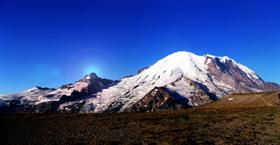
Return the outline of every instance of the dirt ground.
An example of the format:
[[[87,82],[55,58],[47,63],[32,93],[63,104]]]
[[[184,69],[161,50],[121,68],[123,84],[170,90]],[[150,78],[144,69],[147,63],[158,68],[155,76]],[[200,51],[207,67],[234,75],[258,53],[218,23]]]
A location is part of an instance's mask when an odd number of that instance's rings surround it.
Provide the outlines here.
[[[151,145],[158,144],[163,145],[174,144],[178,145],[212,144],[222,145],[227,144],[259,144],[263,145],[276,144],[280,144],[280,108],[276,107],[267,107],[263,108],[259,108],[217,109],[190,109],[185,111],[169,112],[145,113],[131,113],[109,114],[4,114],[0,115],[0,128],[1,130],[0,143],[4,145],[14,144],[29,145],[53,144],[68,145],[75,144],[110,145],[125,144],[129,145],[144,144]]]

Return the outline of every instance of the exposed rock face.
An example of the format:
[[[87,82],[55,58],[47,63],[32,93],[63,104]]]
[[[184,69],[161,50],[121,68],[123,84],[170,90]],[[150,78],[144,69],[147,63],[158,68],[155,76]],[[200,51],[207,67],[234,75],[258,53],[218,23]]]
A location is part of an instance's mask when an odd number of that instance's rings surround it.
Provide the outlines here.
[[[89,85],[85,88],[82,88],[82,92],[83,91],[87,94],[94,94],[101,91],[106,88],[107,88],[115,83],[116,83],[118,82],[113,82],[113,81],[108,79],[104,79],[99,77],[94,73],[91,74],[87,76],[83,79],[78,82],[84,83]]]
[[[219,59],[221,58],[206,57],[206,62],[208,66],[209,76],[221,82],[223,82],[229,86],[233,88],[236,88],[237,91],[238,89],[240,93],[245,93],[252,92],[252,88],[262,91],[272,91],[279,90],[279,85],[271,83],[265,82],[256,74],[250,70],[239,64],[233,60],[229,58]],[[246,71],[243,70],[245,69]]]
[[[155,111],[174,110],[179,110],[190,107],[188,105],[188,100],[183,98],[182,99],[178,97],[178,98],[172,97],[176,95],[172,95],[167,92],[169,91],[165,89],[167,88],[155,88],[152,90],[147,94],[140,100],[130,107],[124,110],[124,111],[131,112],[151,112]]]
[[[152,112],[156,111],[175,110],[180,110],[193,107],[194,106],[198,106],[205,104],[210,103],[217,100],[218,99],[210,95],[212,95],[213,94],[208,94],[207,92],[200,88],[199,84],[197,84],[194,82],[185,78],[180,78],[180,79],[176,81],[165,87],[156,87],[147,94],[140,100],[134,104],[130,107],[124,110],[124,111],[133,112]],[[188,98],[182,96],[172,89],[172,87],[176,87],[177,83],[179,83],[182,81],[186,81],[183,83],[188,84],[188,88],[185,88],[186,93],[188,93]],[[192,106],[188,104],[190,104],[194,105]],[[193,87],[193,89],[189,89]]]
[[[233,88],[240,90],[240,92],[248,92],[252,91],[249,89],[253,88],[260,89],[259,85],[263,84],[264,83],[261,79],[247,76],[247,74],[234,64],[232,60],[227,60],[227,59],[223,62],[220,61],[222,60],[215,58],[207,57],[209,76],[213,77],[212,78],[223,82],[227,85]]]
[[[262,87],[267,91],[275,91],[279,90],[280,86],[278,84],[270,82],[266,82]]]
[[[87,94],[94,94],[99,92],[117,83],[119,81],[113,81],[111,80],[98,77],[95,73],[92,73],[86,76],[82,79],[78,81],[74,84],[71,84],[65,85],[61,87],[56,90],[56,93],[63,93],[63,95],[71,96],[69,95],[71,95],[73,91],[83,92]]]

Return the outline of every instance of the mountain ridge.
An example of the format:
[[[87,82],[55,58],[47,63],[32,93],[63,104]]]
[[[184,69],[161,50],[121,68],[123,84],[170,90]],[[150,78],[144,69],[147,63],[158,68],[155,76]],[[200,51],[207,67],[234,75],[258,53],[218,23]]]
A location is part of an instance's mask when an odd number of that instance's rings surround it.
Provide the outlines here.
[[[202,56],[197,55],[193,53],[184,51],[180,51],[169,55],[150,66],[139,70],[137,74],[133,76],[125,77],[119,81],[114,81],[98,77],[95,73],[87,75],[82,79],[73,84],[64,85],[56,89],[36,87],[18,94],[14,94],[5,96],[0,96],[0,106],[11,106],[10,103],[13,102],[15,107],[20,106],[35,106],[43,103],[48,104],[48,102],[56,102],[54,111],[95,112],[121,112],[129,110],[133,107],[143,108],[143,106],[135,105],[142,100],[143,105],[148,105],[152,106],[143,110],[149,111],[158,110],[155,108],[161,108],[159,103],[166,102],[160,98],[168,96],[168,104],[171,108],[175,106],[183,106],[194,107],[213,102],[223,97],[233,93],[262,92],[280,90],[279,84],[270,83],[266,82],[252,70],[230,58],[226,56],[220,57],[207,54]],[[156,97],[151,94],[152,90],[158,89],[159,87],[162,92]],[[157,104],[157,107],[148,103]],[[181,101],[175,99],[179,97]],[[150,101],[143,100],[145,98]]]
[[[197,106],[201,104],[191,99],[197,87],[196,88],[188,82],[190,80],[209,95],[208,100],[213,100],[210,98],[218,98],[218,99],[231,93],[253,92],[270,91],[270,88],[264,88],[266,84],[255,72],[248,68],[227,57],[217,57],[210,55],[199,56],[189,52],[180,51],[172,54],[160,60],[153,65],[142,71],[141,73],[131,77],[123,79],[116,85],[97,94],[97,98],[90,99],[86,102],[92,106],[94,106],[92,111],[90,108],[88,111],[100,112],[113,108],[119,108],[117,109],[112,109],[121,112],[143,98],[148,92],[156,87],[167,87],[172,92],[176,92],[192,102],[191,106]],[[186,78],[186,80],[179,80],[182,78]],[[200,95],[195,97],[201,97]]]

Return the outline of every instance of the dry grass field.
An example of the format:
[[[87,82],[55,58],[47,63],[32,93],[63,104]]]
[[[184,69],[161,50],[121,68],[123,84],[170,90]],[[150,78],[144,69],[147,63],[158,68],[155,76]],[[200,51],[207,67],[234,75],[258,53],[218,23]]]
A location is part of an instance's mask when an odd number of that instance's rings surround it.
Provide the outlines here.
[[[252,108],[248,109],[244,108],[220,110],[213,110],[191,109],[186,111],[172,112],[143,113],[100,114],[32,114],[27,115],[21,114],[0,115],[1,127],[1,144],[5,145],[14,144],[38,145],[39,144],[63,144],[67,145],[76,144],[99,144],[101,145],[106,144],[110,145],[117,144],[179,144],[215,144],[219,145],[228,144],[261,144],[265,145],[274,144],[280,144],[280,108]]]
[[[261,145],[280,144],[280,107],[275,105],[271,106],[266,106],[258,105],[254,107],[239,107],[236,105],[233,107],[216,107],[211,108],[206,106],[199,108],[182,111],[172,112],[131,113],[99,114],[4,114],[0,115],[0,127],[1,133],[0,140],[0,144],[7,145],[13,144],[28,145],[56,144],[63,145],[80,145],[84,144],[101,145],[116,145],[120,144],[129,145],[157,145],[155,144],[164,145],[172,144],[179,145],[194,145],[198,144],[217,145],[239,145],[245,144],[251,145],[259,144]],[[234,95],[236,101],[239,96],[243,99],[245,96]],[[252,105],[252,101],[245,99],[244,101]],[[221,102],[217,102],[216,106],[223,106]]]
[[[226,108],[242,108],[246,107],[247,108],[266,107],[276,107],[280,106],[280,93],[278,92],[270,92],[266,93],[251,93],[239,94],[235,94],[225,97],[222,99],[216,102],[209,104],[205,106],[202,106],[202,108],[215,108],[219,109]]]

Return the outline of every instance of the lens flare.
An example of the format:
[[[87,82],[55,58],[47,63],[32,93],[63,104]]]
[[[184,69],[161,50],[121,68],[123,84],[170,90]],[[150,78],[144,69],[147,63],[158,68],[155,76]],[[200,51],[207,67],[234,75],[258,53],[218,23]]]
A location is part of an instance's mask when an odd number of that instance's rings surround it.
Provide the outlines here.
[[[90,65],[86,66],[84,70],[83,75],[86,75],[92,73],[97,73],[95,74],[100,75],[101,72],[100,71],[99,67],[98,67],[95,65]]]

